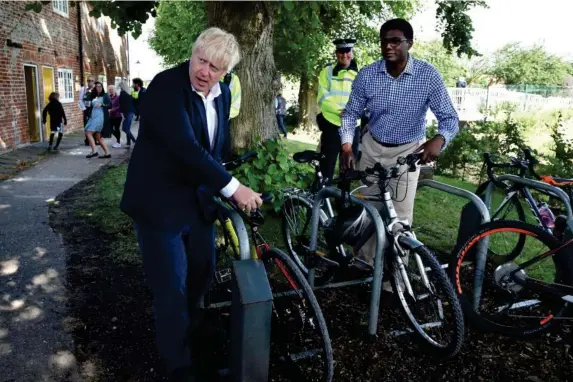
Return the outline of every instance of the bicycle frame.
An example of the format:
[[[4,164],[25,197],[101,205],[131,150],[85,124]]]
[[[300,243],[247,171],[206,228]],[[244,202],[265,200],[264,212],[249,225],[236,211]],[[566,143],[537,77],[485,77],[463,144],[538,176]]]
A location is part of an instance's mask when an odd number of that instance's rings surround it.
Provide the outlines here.
[[[541,215],[536,201],[531,193],[527,187],[522,185],[511,185],[506,190],[506,196],[500,205],[491,217],[493,221],[508,203],[512,202],[513,198],[515,203],[520,203],[519,197],[521,196],[527,203],[538,223],[543,229],[549,233],[552,233],[552,229],[551,229],[545,224],[541,218]]]

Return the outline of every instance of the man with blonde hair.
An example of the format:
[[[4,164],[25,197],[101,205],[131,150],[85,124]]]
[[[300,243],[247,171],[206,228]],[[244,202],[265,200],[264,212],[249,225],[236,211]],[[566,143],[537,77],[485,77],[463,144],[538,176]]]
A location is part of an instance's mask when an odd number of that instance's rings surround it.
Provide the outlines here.
[[[240,59],[239,46],[234,36],[218,28],[209,28],[200,35],[193,45],[191,60],[160,73],[151,82],[141,106],[141,119],[138,138],[130,160],[121,207],[134,221],[146,277],[153,292],[157,345],[160,354],[164,359],[174,381],[193,381],[193,371],[191,367],[189,339],[190,331],[197,326],[199,301],[209,288],[214,270],[214,235],[213,196],[219,194],[231,199],[240,207],[249,211],[262,205],[261,195],[242,185],[221,166],[220,161],[229,149],[229,117],[231,101],[229,88],[219,80],[235,66]],[[184,237],[189,234],[186,257]]]

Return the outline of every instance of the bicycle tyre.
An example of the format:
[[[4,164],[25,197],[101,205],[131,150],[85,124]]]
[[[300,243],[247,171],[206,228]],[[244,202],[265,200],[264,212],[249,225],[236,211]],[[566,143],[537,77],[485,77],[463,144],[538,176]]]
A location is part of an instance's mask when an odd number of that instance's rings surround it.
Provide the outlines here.
[[[556,318],[563,316],[568,310],[567,302],[560,311],[552,314],[548,320],[541,320],[537,326],[531,327],[513,327],[500,324],[488,319],[473,308],[472,299],[469,295],[464,293],[462,286],[460,273],[465,257],[480,240],[496,232],[515,232],[522,237],[531,236],[541,241],[550,251],[559,247],[560,243],[554,236],[537,226],[519,221],[494,221],[481,225],[477,232],[469,238],[449,264],[451,278],[465,314],[471,324],[479,331],[496,333],[519,339],[523,339],[535,337],[548,331],[554,323]],[[573,278],[573,268],[571,267],[573,260],[571,256],[561,257],[564,261],[559,269],[562,275],[564,282],[570,285]]]
[[[320,307],[312,289],[308,283],[301,270],[289,255],[277,248],[272,248],[263,253],[261,260],[265,263],[265,269],[267,269],[267,262],[275,259],[281,262],[286,268],[290,276],[300,288],[304,297],[309,304],[313,315],[317,322],[320,334],[323,344],[323,349],[325,357],[324,368],[324,382],[332,382],[334,371],[333,350],[326,322]],[[269,283],[272,283],[269,276]]]
[[[411,314],[404,295],[399,293],[396,277],[393,273],[391,278],[390,276],[392,286],[398,295],[402,312],[407,319],[412,329],[416,335],[417,342],[431,354],[443,359],[448,359],[453,357],[458,354],[462,347],[464,339],[465,326],[463,312],[462,308],[455,291],[453,285],[441,265],[430,250],[424,245],[416,247],[411,246],[409,242],[398,239],[402,247],[414,252],[420,256],[425,267],[429,268],[431,272],[435,272],[437,284],[442,290],[451,306],[451,310],[453,314],[453,331],[451,339],[447,345],[443,346],[439,346],[431,342],[428,338],[424,330]]]
[[[308,275],[308,269],[305,263],[304,255],[298,254],[295,248],[300,238],[295,237],[288,220],[288,216],[292,214],[293,210],[298,207],[303,207],[306,211],[305,215],[306,219],[304,223],[310,228],[310,221],[312,214],[313,200],[308,197],[300,195],[292,195],[284,199],[281,209],[281,218],[282,231],[286,247],[291,258],[301,270],[304,275]],[[321,209],[319,217],[319,231],[324,228],[324,226],[328,218],[326,213]],[[315,280],[316,285],[320,285],[325,283],[332,279],[334,272],[328,272],[328,275],[325,275],[324,280],[319,280],[323,277],[316,277]],[[306,242],[302,244],[308,245],[310,241],[310,230],[309,230],[307,237],[303,238]]]

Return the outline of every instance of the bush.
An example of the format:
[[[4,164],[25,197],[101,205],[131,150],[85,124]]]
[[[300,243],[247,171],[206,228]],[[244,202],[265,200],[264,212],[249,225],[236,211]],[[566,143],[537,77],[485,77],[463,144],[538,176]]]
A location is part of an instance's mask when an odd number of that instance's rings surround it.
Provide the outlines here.
[[[290,158],[288,150],[281,140],[274,139],[265,141],[261,146],[257,148],[258,156],[249,165],[242,166],[237,169],[234,174],[241,183],[247,185],[256,191],[274,194],[273,206],[274,212],[279,212],[283,197],[281,190],[288,187],[293,187],[308,188],[314,178],[314,171],[308,166],[300,166]]]

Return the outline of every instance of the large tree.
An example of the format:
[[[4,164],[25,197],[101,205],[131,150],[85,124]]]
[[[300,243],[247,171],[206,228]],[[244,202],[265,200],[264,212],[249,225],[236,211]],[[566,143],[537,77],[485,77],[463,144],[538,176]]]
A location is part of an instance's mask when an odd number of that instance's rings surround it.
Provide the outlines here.
[[[491,70],[491,74],[498,81],[508,85],[531,85],[562,86],[566,78],[569,74],[569,64],[559,57],[548,53],[542,46],[538,45],[531,47],[525,47],[517,43],[511,43],[506,45],[494,53],[494,62]]]

